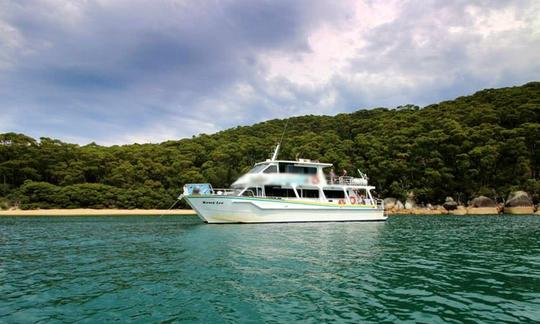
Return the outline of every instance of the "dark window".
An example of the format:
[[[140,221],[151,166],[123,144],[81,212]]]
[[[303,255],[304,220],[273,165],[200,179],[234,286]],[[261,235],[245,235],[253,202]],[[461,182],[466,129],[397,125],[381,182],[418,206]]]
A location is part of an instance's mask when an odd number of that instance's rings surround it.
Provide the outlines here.
[[[304,198],[319,198],[319,190],[313,189],[297,189],[297,192],[298,190],[300,196]]]
[[[270,166],[263,171],[263,173],[277,173],[277,167],[274,165],[272,165]]]
[[[326,197],[327,198],[331,198],[329,199],[336,198],[345,198],[344,191],[342,190],[323,190]]]
[[[249,187],[251,188],[246,189],[243,193],[242,195],[244,196],[248,196],[252,197],[253,196],[257,196],[257,189],[253,187]]]
[[[282,188],[278,186],[265,186],[265,192],[266,196],[271,197],[280,197],[291,198],[295,198],[296,196],[293,190],[292,189]]]
[[[289,163],[279,163],[279,172],[282,173],[288,172],[287,170],[289,166],[293,166],[293,164]]]
[[[295,166],[294,164],[288,163],[280,163],[279,167],[280,173],[284,173],[305,174],[314,175],[317,173],[317,169],[315,167],[311,167]]]

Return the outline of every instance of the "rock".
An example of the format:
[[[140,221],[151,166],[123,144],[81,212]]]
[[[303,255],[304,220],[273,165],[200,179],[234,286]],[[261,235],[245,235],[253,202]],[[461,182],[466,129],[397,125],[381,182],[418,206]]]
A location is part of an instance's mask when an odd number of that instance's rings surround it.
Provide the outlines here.
[[[428,203],[426,206],[427,209],[430,210],[434,210],[435,209],[432,205],[431,203]]]
[[[518,215],[532,215],[534,212],[534,208],[531,206],[527,206],[509,207],[505,206],[504,208],[504,212],[505,214]]]
[[[496,202],[490,198],[489,198],[485,196],[480,196],[473,199],[470,204],[470,207],[479,208],[489,207],[492,208],[496,208],[497,206]]]
[[[534,213],[534,206],[531,198],[526,192],[522,191],[515,191],[510,194],[508,198],[504,207],[504,213],[508,214],[517,215],[529,215]]]
[[[389,197],[384,199],[384,204],[385,210],[390,210],[394,208],[395,208],[397,200],[398,199]]]
[[[467,214],[472,215],[495,215],[499,214],[499,209],[496,207],[468,207],[467,210]]]
[[[461,206],[456,206],[456,209],[450,210],[449,209],[449,214],[454,215],[466,215],[467,213],[467,209],[463,206],[459,205]]]
[[[414,201],[407,200],[405,204],[405,209],[410,210],[416,209],[417,206],[416,205]]]
[[[510,194],[506,202],[505,207],[533,207],[533,203],[530,197],[526,192],[522,191],[517,191],[510,193]]]
[[[472,215],[497,215],[500,211],[496,202],[492,199],[485,196],[480,196],[475,198],[471,201],[467,210],[467,214]]]
[[[452,197],[446,197],[445,202],[443,205],[444,208],[449,211],[457,209],[458,205],[454,200]]]
[[[410,192],[407,197],[407,199],[405,205],[405,209],[409,210],[416,209],[417,207],[417,205],[414,199],[414,195],[413,192]]]
[[[397,200],[395,204],[394,208],[398,210],[404,209],[404,206],[402,202],[398,200]]]

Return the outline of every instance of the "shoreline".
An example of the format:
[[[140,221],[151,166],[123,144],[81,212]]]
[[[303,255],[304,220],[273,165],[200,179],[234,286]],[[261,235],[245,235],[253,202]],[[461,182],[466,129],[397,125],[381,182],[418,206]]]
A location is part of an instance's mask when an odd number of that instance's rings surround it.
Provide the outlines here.
[[[196,216],[195,210],[187,209],[175,209],[171,210],[149,209],[94,209],[79,208],[75,209],[48,209],[26,210],[21,210],[17,209],[13,210],[0,210],[0,217],[5,216],[127,216],[134,215],[157,216],[177,215]]]
[[[78,208],[76,209],[48,209],[26,210],[15,209],[11,210],[0,210],[0,217],[11,216],[99,216],[180,216],[196,216],[196,212],[191,209],[175,209],[171,210],[149,209],[92,209]],[[408,210],[404,209],[400,210],[392,210],[386,211],[387,215],[475,215],[510,215],[513,213],[503,213],[491,211],[491,207],[484,210],[480,207],[475,209],[467,210],[446,211],[434,210],[416,209]],[[517,215],[540,215],[540,211],[531,212],[514,213]]]
[[[387,215],[457,215],[461,216],[504,215],[540,215],[540,210],[534,210],[534,207],[507,207],[503,208],[491,207],[468,207],[464,208],[459,208],[454,210],[436,209],[426,209],[422,208],[408,209],[391,209],[385,211]]]

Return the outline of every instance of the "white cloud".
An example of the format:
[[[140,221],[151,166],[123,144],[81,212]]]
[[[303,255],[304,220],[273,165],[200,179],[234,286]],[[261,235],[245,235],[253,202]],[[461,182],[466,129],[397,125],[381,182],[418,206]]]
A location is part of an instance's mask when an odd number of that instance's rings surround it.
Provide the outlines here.
[[[533,2],[500,6],[491,8],[488,4],[473,6],[442,2],[433,2],[425,7],[420,7],[415,3],[398,3],[386,4],[386,10],[376,10],[384,13],[385,19],[375,19],[373,25],[365,28],[358,14],[351,20],[349,29],[354,37],[348,37],[346,32],[340,32],[338,28],[326,33],[321,42],[330,48],[338,50],[335,55],[325,55],[328,50],[317,50],[317,46],[312,46],[313,52],[304,55],[307,59],[288,60],[289,65],[280,63],[286,58],[278,59],[273,73],[296,84],[307,86],[316,84],[319,88],[338,92],[338,102],[344,102],[346,106],[340,109],[350,109],[362,106],[398,105],[406,103],[425,104],[466,94],[460,91],[472,92],[482,87],[504,86],[527,82],[536,77],[540,71],[540,39],[537,28],[540,17],[539,6]],[[369,17],[371,13],[367,10],[363,12]],[[356,39],[348,43],[346,39]]]
[[[526,27],[525,22],[516,17],[516,8],[510,7],[499,10],[490,9],[486,13],[485,9],[472,5],[466,7],[466,13],[473,18],[473,27],[472,31],[486,37],[504,32],[510,31]]]
[[[316,87],[328,83],[335,74],[346,73],[350,62],[366,45],[366,37],[370,30],[379,26],[390,22],[397,18],[399,5],[398,1],[379,1],[375,2],[359,1],[357,2],[349,2],[351,13],[349,18],[336,24],[322,24],[312,31],[307,37],[307,42],[309,46],[309,51],[300,53],[279,51],[261,53],[259,58],[268,68],[267,79],[284,78],[295,84]]]

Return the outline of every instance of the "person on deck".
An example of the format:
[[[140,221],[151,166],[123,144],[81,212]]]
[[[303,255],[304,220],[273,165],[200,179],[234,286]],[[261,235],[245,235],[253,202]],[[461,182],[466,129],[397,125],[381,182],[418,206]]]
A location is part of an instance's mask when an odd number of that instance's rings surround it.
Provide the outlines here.
[[[342,176],[339,177],[339,183],[341,184],[345,184],[346,182],[345,178],[347,175],[347,171],[344,169],[343,168]]]
[[[368,203],[366,203],[366,199],[364,195],[365,194],[362,194],[360,195],[359,204],[363,205]]]
[[[335,183],[336,175],[334,171],[334,168],[331,168],[330,172],[329,176],[330,174],[330,183],[333,184]]]

